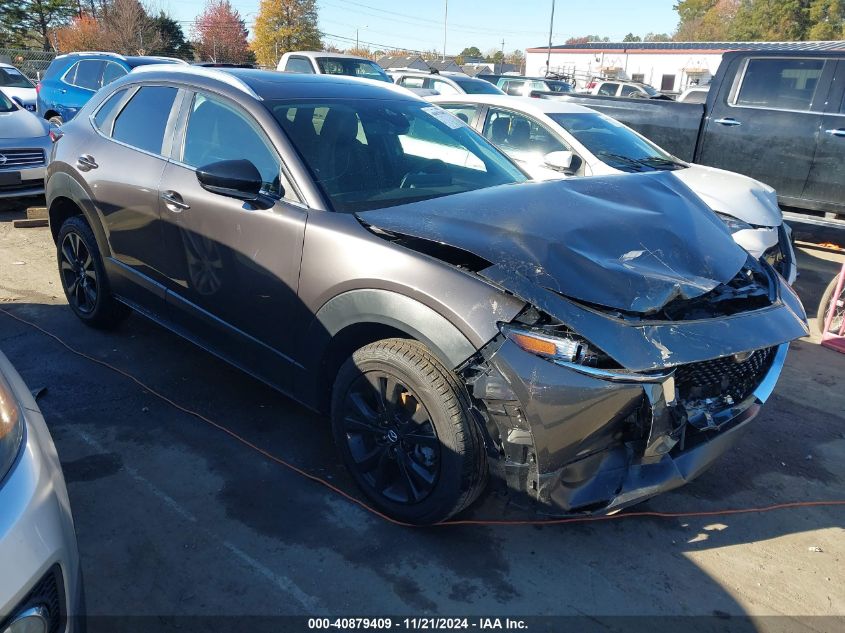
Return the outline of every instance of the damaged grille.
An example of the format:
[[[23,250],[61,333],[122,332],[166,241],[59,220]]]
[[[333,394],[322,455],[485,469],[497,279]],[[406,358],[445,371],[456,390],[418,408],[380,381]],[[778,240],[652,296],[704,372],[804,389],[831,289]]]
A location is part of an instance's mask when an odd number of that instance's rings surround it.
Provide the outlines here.
[[[680,366],[675,371],[675,381],[681,401],[698,401],[712,399],[721,399],[727,404],[738,403],[750,396],[762,380],[772,363],[776,349],[772,347],[753,351],[750,355],[742,354]]]

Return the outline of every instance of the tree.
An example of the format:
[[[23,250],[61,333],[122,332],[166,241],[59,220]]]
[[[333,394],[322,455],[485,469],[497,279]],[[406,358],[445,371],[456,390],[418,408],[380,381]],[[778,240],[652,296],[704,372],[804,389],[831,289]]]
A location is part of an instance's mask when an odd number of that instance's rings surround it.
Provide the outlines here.
[[[807,37],[812,40],[834,40],[845,39],[845,0],[812,0],[809,9],[809,19],[812,25]]]
[[[652,33],[650,32],[643,37],[643,42],[671,42],[673,37],[668,34],[664,33]]]
[[[289,51],[315,49],[321,48],[320,32],[318,28],[316,0],[261,0],[259,12],[255,24],[255,36],[252,42],[252,49],[261,65],[276,66],[282,54]]]
[[[472,47],[467,47],[462,50],[459,56],[465,59],[469,57],[479,58],[483,58],[483,54],[479,48],[474,46],[470,46]]]
[[[30,39],[34,37],[46,52],[52,49],[50,32],[55,28],[69,21],[74,15],[79,15],[76,0],[0,0],[0,28],[5,33],[5,37],[11,45],[22,46]]]
[[[80,17],[74,18],[70,24],[60,28],[55,31],[58,48],[60,52],[64,53],[77,51],[94,50],[101,46],[103,41],[103,31],[100,22],[90,15],[84,14]]]
[[[635,36],[633,33],[629,33],[623,38],[623,42],[641,42],[642,40],[643,39],[639,36]]]
[[[101,22],[103,33],[103,41],[99,47],[118,53],[128,55],[144,55],[160,49],[163,44],[163,37],[154,19],[150,17],[145,8],[138,0],[113,0],[105,9]]]
[[[184,59],[193,59],[193,48],[190,42],[186,40],[184,33],[179,23],[164,12],[160,11],[159,15],[151,19],[160,34],[162,42],[160,47],[154,51],[156,54],[168,56],[177,57]]]
[[[611,38],[607,37],[603,37],[596,35],[585,35],[587,36],[572,37],[566,40],[566,44],[584,44],[592,42],[609,42]]]
[[[352,55],[363,58],[369,59],[375,61],[377,58],[373,51],[367,48],[363,47],[357,47],[357,48],[353,46],[345,51],[346,54]]]
[[[197,18],[194,28],[194,33],[196,41],[194,48],[199,54],[201,58],[223,63],[243,63],[248,61],[252,55],[247,42],[247,31],[244,21],[237,10],[233,8],[228,0],[207,0],[204,12]]]

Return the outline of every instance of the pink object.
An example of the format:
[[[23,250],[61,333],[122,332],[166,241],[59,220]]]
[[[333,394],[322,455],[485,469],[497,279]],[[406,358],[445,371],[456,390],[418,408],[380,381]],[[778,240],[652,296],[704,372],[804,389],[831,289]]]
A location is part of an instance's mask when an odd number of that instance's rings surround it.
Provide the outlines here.
[[[845,284],[845,264],[844,262],[842,268],[838,276],[838,281],[831,301],[828,307],[822,332],[822,345],[841,353],[845,353],[845,318],[837,333],[829,332],[830,328],[835,312],[836,305]]]

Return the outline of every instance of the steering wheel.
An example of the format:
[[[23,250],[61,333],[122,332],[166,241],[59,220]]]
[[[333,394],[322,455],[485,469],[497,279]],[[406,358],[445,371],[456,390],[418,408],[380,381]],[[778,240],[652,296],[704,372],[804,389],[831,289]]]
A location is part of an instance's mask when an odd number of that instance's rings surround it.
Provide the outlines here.
[[[411,188],[415,187],[414,177],[432,174],[447,173],[448,167],[446,163],[439,159],[429,159],[423,168],[412,171],[406,172],[403,176],[400,182],[400,189]]]

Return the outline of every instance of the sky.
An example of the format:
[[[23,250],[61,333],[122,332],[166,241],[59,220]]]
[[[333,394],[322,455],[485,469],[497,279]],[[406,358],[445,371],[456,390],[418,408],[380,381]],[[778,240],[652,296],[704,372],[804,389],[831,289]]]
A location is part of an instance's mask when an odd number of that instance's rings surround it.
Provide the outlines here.
[[[448,1],[446,48],[448,54],[455,54],[470,46],[476,46],[483,52],[504,47],[506,52],[547,44],[552,0],[364,0],[318,0],[320,29],[325,33],[324,40],[343,48],[354,46],[356,32],[361,43],[372,49],[401,48],[425,51],[435,49],[442,52],[444,44],[444,8]],[[569,37],[589,34],[607,36],[614,41],[620,40],[629,32],[642,36],[649,32],[671,33],[677,25],[677,15],[673,8],[676,0],[556,0],[553,43],[563,43]],[[163,9],[180,22],[188,36],[193,21],[203,8],[206,0],[152,0],[151,7]],[[229,0],[244,19],[250,31],[258,11],[259,0]]]

